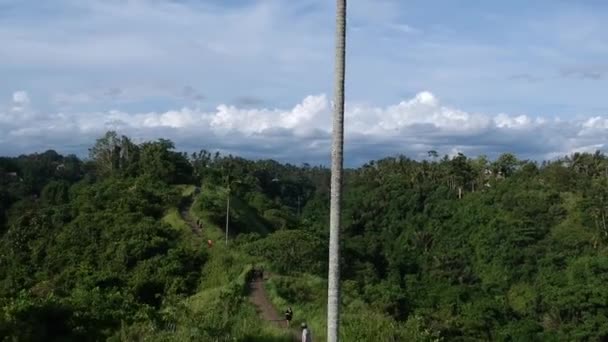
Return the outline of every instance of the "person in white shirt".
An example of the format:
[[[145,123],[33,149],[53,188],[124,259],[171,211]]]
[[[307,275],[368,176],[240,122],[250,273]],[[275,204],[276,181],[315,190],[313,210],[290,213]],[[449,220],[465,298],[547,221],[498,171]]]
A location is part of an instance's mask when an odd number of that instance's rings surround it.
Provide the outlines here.
[[[301,324],[302,332],[302,337],[301,341],[304,342],[312,342],[312,338],[310,330],[307,326],[307,325],[305,322]]]

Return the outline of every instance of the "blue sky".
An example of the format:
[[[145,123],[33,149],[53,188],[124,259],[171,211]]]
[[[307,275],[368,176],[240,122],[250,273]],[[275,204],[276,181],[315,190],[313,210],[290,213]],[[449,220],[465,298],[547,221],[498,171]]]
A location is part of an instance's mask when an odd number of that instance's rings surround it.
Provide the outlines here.
[[[229,151],[255,157],[293,158],[294,153],[305,161],[325,160],[327,153],[333,62],[334,1],[319,0],[0,0],[0,154],[14,154],[52,147],[62,151],[81,151],[108,127],[144,139],[166,136],[176,141],[179,147],[192,151],[201,147]],[[608,128],[608,104],[603,93],[608,85],[608,3],[601,1],[457,1],[351,0],[348,9],[347,98],[347,141],[351,137],[349,160],[353,162],[398,153],[421,156],[426,148],[448,153],[463,152],[494,155],[503,151],[514,151],[526,157],[541,159],[581,150],[603,149]],[[284,152],[276,147],[288,144],[299,148]],[[415,129],[421,124],[431,127],[432,131]]]

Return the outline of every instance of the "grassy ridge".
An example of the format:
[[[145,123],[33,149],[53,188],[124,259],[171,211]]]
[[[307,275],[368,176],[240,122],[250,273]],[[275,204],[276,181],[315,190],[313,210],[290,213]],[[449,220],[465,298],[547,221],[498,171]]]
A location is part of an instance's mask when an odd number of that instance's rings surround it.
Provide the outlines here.
[[[182,219],[180,214],[178,208],[170,208],[163,217],[162,221],[168,224],[175,229],[181,232],[186,233],[190,233],[190,228],[186,222]]]
[[[280,312],[291,306],[294,311],[293,323],[296,327],[305,321],[312,330],[315,341],[325,341],[326,322],[327,280],[305,273],[290,276],[280,275],[275,271],[265,285],[271,301]],[[406,329],[405,324],[400,324],[390,317],[375,310],[358,300],[354,289],[346,287],[343,291],[343,306],[341,330],[342,339],[348,341],[434,341],[435,339],[422,333],[417,335],[417,325]],[[242,251],[246,246],[236,246],[232,241],[227,248],[224,243],[224,232],[210,221],[209,216],[197,202],[210,196],[222,196],[222,190],[217,188],[202,196],[198,196],[195,200],[190,212],[192,216],[202,220],[204,227],[203,234],[217,243],[210,251],[212,256],[205,267],[202,288],[212,288],[231,283],[242,274],[243,265],[257,264],[272,272],[272,260],[263,260],[249,256]],[[232,209],[231,216],[236,216],[240,221],[251,222],[253,226],[260,226],[266,228],[254,209],[241,199],[231,198]],[[255,317],[251,317],[250,307],[243,307],[242,316],[236,324],[242,329],[248,327],[250,322],[255,322]],[[278,332],[267,324],[261,324],[272,332]],[[213,296],[214,294],[202,292],[200,297]],[[251,230],[262,233],[259,227]],[[271,341],[271,339],[258,339]]]
[[[326,321],[326,295],[327,283],[325,279],[305,273],[288,276],[278,274],[271,269],[272,260],[263,260],[251,256],[243,252],[244,247],[230,240],[228,246],[225,245],[225,236],[223,230],[213,223],[199,202],[213,196],[222,196],[222,190],[215,188],[204,195],[196,196],[190,210],[190,215],[195,219],[201,220],[203,225],[203,237],[192,239],[205,246],[210,257],[204,267],[199,292],[185,301],[188,312],[207,321],[211,321],[225,331],[230,331],[230,337],[240,341],[291,341],[290,333],[261,320],[247,298],[247,276],[251,270],[253,264],[264,265],[265,269],[273,273],[265,285],[270,298],[275,307],[282,311],[290,305],[294,311],[293,325],[297,329],[301,322],[306,322],[312,331],[315,341],[325,341]],[[355,289],[346,283],[343,289],[341,339],[348,341],[437,341],[434,337],[419,329],[420,323],[415,318],[403,324],[382,313],[359,300]],[[238,198],[234,198],[231,202],[239,220],[262,226],[263,223],[254,209]],[[172,209],[165,215],[165,221],[177,229],[184,230],[191,234],[189,228],[177,211]],[[206,239],[214,240],[214,246],[210,249],[206,245]],[[196,326],[196,322],[188,322],[185,326]],[[253,230],[259,232],[263,231],[259,227]],[[187,338],[182,334],[180,338]]]
[[[283,310],[291,306],[294,312],[294,315],[292,323],[298,327],[304,321],[310,327],[315,341],[325,341],[326,321],[326,281],[320,278],[306,274],[296,277],[273,275],[266,284],[266,288],[271,300],[275,306]]]
[[[248,276],[255,260],[230,245],[226,246],[224,240],[225,236],[223,231],[211,222],[205,212],[199,210],[196,204],[201,198],[201,195],[195,199],[190,211],[193,218],[201,220],[203,225],[203,240],[210,239],[214,241],[214,246],[208,249],[209,259],[204,268],[199,292],[186,300],[187,305],[195,315],[204,315],[210,307],[221,308],[222,316],[230,327],[232,337],[240,341],[291,341],[291,336],[283,330],[277,328],[273,325],[260,319],[253,306],[248,300],[247,294],[248,288]],[[216,320],[218,317],[207,317],[207,319]],[[234,306],[231,308],[226,306],[227,304]]]

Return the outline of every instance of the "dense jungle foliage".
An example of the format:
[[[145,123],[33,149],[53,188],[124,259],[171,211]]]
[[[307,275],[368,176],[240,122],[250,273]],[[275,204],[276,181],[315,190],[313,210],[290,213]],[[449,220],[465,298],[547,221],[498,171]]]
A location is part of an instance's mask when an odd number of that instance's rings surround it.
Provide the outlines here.
[[[252,267],[262,265],[273,275],[265,286],[278,310],[293,306],[295,322],[308,321],[316,341],[322,341],[325,330],[326,278],[329,200],[329,169],[319,166],[282,164],[271,160],[249,160],[202,151],[190,155],[176,152],[172,142],[164,139],[134,145],[129,138],[109,132],[95,143],[87,160],[52,152],[0,158],[0,341],[234,341],[290,341],[290,334],[262,321],[247,299],[247,281]],[[344,341],[608,341],[608,158],[600,153],[579,153],[550,162],[536,163],[506,153],[492,161],[485,157],[471,158],[461,154],[441,158],[432,150],[427,160],[415,161],[403,156],[390,157],[346,170],[342,243],[343,310],[341,331]],[[227,196],[230,196],[230,240],[226,247],[223,240]],[[180,210],[203,222],[202,232],[193,231],[180,214]]]

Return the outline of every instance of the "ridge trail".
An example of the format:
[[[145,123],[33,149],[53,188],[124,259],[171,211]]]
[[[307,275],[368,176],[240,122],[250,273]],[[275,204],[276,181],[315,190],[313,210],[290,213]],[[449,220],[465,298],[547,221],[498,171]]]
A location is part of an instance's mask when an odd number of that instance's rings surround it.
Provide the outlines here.
[[[277,327],[291,331],[292,341],[299,341],[299,335],[297,330],[289,328],[284,318],[274,306],[270,300],[267,292],[263,284],[265,280],[263,277],[259,277],[254,271],[254,275],[249,283],[249,292],[248,296],[251,303],[255,306],[257,314],[264,320],[270,322]],[[193,233],[198,236],[202,236],[202,231],[190,214],[189,211],[193,203],[192,199],[181,207],[179,211],[182,218],[190,227]]]

